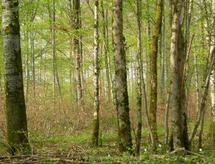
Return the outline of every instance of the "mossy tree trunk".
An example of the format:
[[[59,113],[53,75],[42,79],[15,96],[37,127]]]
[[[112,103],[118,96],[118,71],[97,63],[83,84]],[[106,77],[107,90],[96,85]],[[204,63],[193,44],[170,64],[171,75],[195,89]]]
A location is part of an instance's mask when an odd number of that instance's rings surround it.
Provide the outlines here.
[[[5,81],[6,101],[7,135],[8,143],[11,147],[10,152],[13,154],[19,149],[24,152],[29,150],[28,136],[27,129],[26,108],[25,104],[23,84],[22,63],[21,55],[20,40],[20,36],[19,13],[19,4],[18,0],[2,0],[3,12],[2,20],[3,38],[3,42],[5,62]]]
[[[115,81],[116,103],[116,107],[118,119],[118,129],[119,141],[118,139],[119,145],[119,150],[120,152],[131,151],[132,146],[131,129],[130,125],[129,108],[128,92],[127,87],[127,81],[126,60],[126,56],[124,46],[123,26],[123,18],[122,14],[123,2],[122,0],[113,0],[113,36],[115,55]]]
[[[171,146],[170,144],[171,149],[175,149],[180,148],[189,149],[189,145],[187,129],[187,120],[186,122],[187,117],[185,109],[185,98],[184,69],[186,56],[186,52],[184,38],[182,29],[183,23],[183,16],[184,0],[176,0],[172,2],[173,6],[172,28],[171,43],[171,70],[172,80],[171,97],[172,95],[171,102],[171,117],[172,129]]]
[[[156,10],[156,22],[153,33],[152,40],[152,45],[151,47],[152,51],[150,57],[150,104],[149,111],[150,121],[150,125],[152,130],[153,138],[152,142],[154,151],[156,149],[157,141],[158,143],[157,126],[156,116],[157,110],[157,63],[158,49],[158,45],[159,37],[161,32],[162,18],[162,10],[163,0],[159,0],[157,1]]]

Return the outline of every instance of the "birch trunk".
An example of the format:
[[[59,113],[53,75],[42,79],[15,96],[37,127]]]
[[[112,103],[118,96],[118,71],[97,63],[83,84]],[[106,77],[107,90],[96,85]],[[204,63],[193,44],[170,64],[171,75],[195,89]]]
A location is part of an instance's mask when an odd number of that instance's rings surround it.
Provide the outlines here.
[[[93,53],[94,61],[94,115],[93,124],[94,130],[93,128],[92,142],[93,146],[99,146],[99,115],[100,103],[99,99],[100,91],[99,79],[100,75],[99,56],[99,13],[98,15],[99,7],[99,1],[97,0],[95,0],[94,18],[94,55]]]

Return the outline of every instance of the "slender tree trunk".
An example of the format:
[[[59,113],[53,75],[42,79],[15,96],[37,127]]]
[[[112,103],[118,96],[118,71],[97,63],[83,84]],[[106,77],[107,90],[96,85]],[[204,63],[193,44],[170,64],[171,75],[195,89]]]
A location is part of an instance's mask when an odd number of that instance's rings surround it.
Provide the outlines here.
[[[28,104],[29,93],[29,89],[30,75],[30,70],[29,65],[30,67],[29,56],[29,51],[30,47],[29,38],[29,29],[27,29],[26,38],[27,51],[26,54],[26,85],[25,96],[26,104]]]
[[[156,10],[156,24],[154,28],[153,36],[152,41],[152,52],[150,56],[150,106],[149,110],[150,114],[150,123],[152,131],[153,137],[153,148],[155,151],[157,146],[156,146],[158,142],[157,127],[156,115],[157,111],[157,63],[158,49],[158,45],[159,37],[161,32],[162,18],[162,10],[163,0],[159,0],[157,1]]]
[[[99,12],[99,1],[97,0],[95,0],[94,18],[94,55],[93,53],[94,59],[94,112],[95,110],[93,117],[94,115],[93,124],[94,130],[93,128],[92,142],[93,146],[98,146],[99,144],[99,118],[100,112],[99,114],[100,104],[100,99],[99,101],[100,95],[100,89],[99,80],[100,74],[99,57]]]
[[[196,111],[200,110],[199,109],[200,102],[199,104],[200,100],[199,102],[200,97],[199,86],[199,77],[198,73],[199,75],[198,70],[198,62],[197,64],[198,59],[196,54],[194,54],[194,62],[195,76],[195,80],[196,94]]]
[[[20,42],[20,35],[19,12],[18,14],[19,5],[18,0],[2,0],[3,9],[2,24],[3,37],[3,41],[4,45],[3,45],[5,61],[5,71],[6,105],[7,131],[7,135],[8,143],[10,146],[10,153],[14,154],[18,150],[25,152],[29,152],[30,148],[28,141],[27,125],[26,112],[26,108],[25,104],[23,83],[22,64]]]
[[[136,155],[139,156],[140,154],[141,139],[142,127],[142,85],[143,75],[142,58],[142,23],[141,19],[142,15],[142,0],[136,0],[137,12],[137,16],[138,34],[138,52],[136,57],[137,63],[136,79],[137,83],[137,89],[136,106],[137,120],[137,124],[136,141]]]
[[[32,71],[32,80],[33,84],[32,82],[33,88],[33,98],[37,97],[36,96],[36,81],[35,66],[35,50],[34,45],[35,47],[34,42],[34,36],[33,32],[30,32],[30,45],[31,49],[30,47],[31,53],[31,57]]]
[[[76,70],[75,74],[76,78],[76,91],[77,105],[80,106],[82,105],[82,98],[83,96],[82,91],[82,87],[81,68],[82,63],[81,62],[81,56],[80,39],[80,31],[81,27],[80,12],[81,11],[80,6],[80,0],[73,0],[73,27],[75,31],[74,33],[73,42],[73,54],[75,55],[76,59],[76,65],[75,63]]]
[[[166,49],[165,36],[166,38],[165,31],[166,30],[165,27],[166,27],[165,22],[166,24],[165,15],[164,9],[165,5],[165,1],[163,1],[162,10],[161,8],[162,16],[162,23],[161,27],[160,44],[160,57],[161,55],[160,68],[161,72],[160,73],[160,93],[162,101],[163,104],[165,100],[164,92],[165,93],[166,93],[165,89],[166,75]]]
[[[118,124],[119,146],[119,151],[122,152],[127,151],[131,151],[132,145],[131,130],[129,112],[129,104],[127,86],[127,80],[126,61],[124,45],[123,26],[123,18],[122,13],[123,1],[121,0],[113,0],[113,35],[115,54],[115,73],[116,103],[116,107],[118,119]]]
[[[109,45],[108,28],[108,15],[107,10],[104,9],[104,7],[103,0],[101,2],[101,6],[103,23],[102,27],[104,43],[103,42],[104,48],[105,65],[106,76],[107,84],[107,91],[108,101],[111,102],[111,91],[112,93],[111,88],[112,90],[111,85],[111,80],[109,60],[108,54],[109,52]]]
[[[57,100],[56,96],[57,98],[56,88],[57,84],[56,79],[56,68],[55,70],[56,66],[56,33],[55,24],[56,20],[55,7],[55,0],[52,0],[52,11],[50,16],[51,16],[52,23],[51,24],[51,29],[52,45],[52,62],[53,78],[53,104],[55,109],[56,105],[56,98]]]
[[[215,50],[214,48],[212,52],[211,50],[211,58],[212,58],[207,71],[206,77],[204,81],[204,89],[201,99],[200,106],[197,116],[197,120],[192,131],[190,139],[190,144],[192,143],[193,139],[194,138],[196,134],[200,124],[204,117],[205,111],[206,102],[208,94],[209,87],[210,81],[211,73],[214,68],[215,62]]]
[[[215,71],[213,68],[213,80],[211,80],[211,96],[212,108],[211,115],[212,113],[211,117],[212,115],[211,121],[211,125],[212,133],[211,131],[212,140],[212,144],[215,145]],[[212,17],[212,23],[211,40],[210,50],[211,52],[215,51],[215,0],[213,0],[212,3],[212,12],[213,10]]]

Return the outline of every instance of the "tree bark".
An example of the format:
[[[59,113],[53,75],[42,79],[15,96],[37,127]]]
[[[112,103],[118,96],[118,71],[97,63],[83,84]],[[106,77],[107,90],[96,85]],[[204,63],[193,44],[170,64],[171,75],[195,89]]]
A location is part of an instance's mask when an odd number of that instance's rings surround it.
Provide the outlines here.
[[[184,39],[182,30],[183,18],[183,9],[184,1],[182,0],[176,0],[172,2],[173,4],[172,30],[171,41],[171,67],[172,81],[171,102],[172,100],[171,112],[172,134],[171,140],[172,145],[170,145],[171,149],[175,149],[180,148],[189,149],[188,135],[187,130],[187,117],[185,109],[185,96],[184,71],[184,67],[186,59],[186,55]]]
[[[94,59],[94,112],[93,117],[94,115],[93,123],[93,127],[94,127],[93,131],[92,140],[92,145],[95,146],[99,146],[99,118],[100,112],[99,114],[100,106],[100,99],[99,101],[100,95],[100,88],[99,81],[100,73],[99,56],[99,13],[98,15],[99,9],[99,1],[97,0],[95,0],[94,18],[94,55],[93,53]]]
[[[81,72],[82,68],[81,69],[82,64],[81,61],[82,61],[81,57],[81,53],[80,38],[81,40],[80,33],[81,26],[80,13],[81,9],[80,6],[80,0],[73,0],[73,27],[75,31],[74,30],[73,45],[73,54],[75,55],[76,59],[76,65],[75,63],[76,70],[75,74],[76,78],[76,95],[78,107],[82,105],[82,96],[83,98],[82,89],[82,80],[81,76],[82,76]]]
[[[211,119],[211,127],[212,133],[211,131],[212,140],[212,144],[215,145],[215,72],[213,68],[213,80],[211,80],[211,100],[212,106],[211,110],[212,108],[211,114],[212,118]],[[213,10],[212,16],[212,20],[211,25],[212,23],[211,38],[210,50],[211,52],[215,51],[215,0],[213,0],[212,3],[212,12]]]
[[[105,10],[104,7],[103,0],[101,2],[101,6],[103,23],[102,27],[104,43],[103,42],[104,51],[105,69],[106,73],[107,87],[107,91],[108,101],[111,102],[112,98],[112,94],[111,96],[112,91],[111,80],[110,67],[110,63],[109,65],[110,60],[108,54],[109,56],[109,44],[108,27],[108,10]]]
[[[158,140],[157,129],[157,121],[156,117],[157,109],[157,63],[158,49],[158,45],[159,37],[161,32],[162,18],[162,10],[163,0],[159,0],[157,1],[156,10],[156,22],[153,33],[152,40],[152,51],[150,57],[150,105],[149,112],[150,120],[150,124],[152,131],[153,136],[153,140],[152,145],[153,143],[153,149],[156,150]]]
[[[138,157],[140,154],[141,139],[142,127],[142,84],[143,76],[142,59],[142,50],[143,52],[142,45],[142,23],[141,19],[142,15],[142,0],[136,0],[137,12],[137,16],[138,34],[138,52],[136,57],[137,63],[137,69],[136,73],[137,83],[137,88],[136,93],[137,91],[136,102],[136,106],[137,122],[136,139],[136,148],[135,152]]]
[[[129,108],[129,104],[127,86],[127,78],[126,63],[126,59],[124,47],[124,39],[125,41],[123,34],[123,18],[122,13],[123,1],[121,0],[113,0],[113,38],[114,42],[115,58],[115,81],[116,103],[116,107],[118,119],[118,124],[119,146],[119,150],[120,152],[131,151],[132,147],[131,129],[130,125]]]
[[[21,56],[20,37],[20,33],[19,14],[18,9],[19,11],[19,5],[18,0],[2,0],[3,10],[2,22],[3,34],[3,45],[5,61],[5,77],[6,107],[7,129],[7,139],[10,146],[10,153],[14,154],[18,150],[25,152],[29,152],[30,148],[28,141],[26,110],[23,85],[22,62]]]

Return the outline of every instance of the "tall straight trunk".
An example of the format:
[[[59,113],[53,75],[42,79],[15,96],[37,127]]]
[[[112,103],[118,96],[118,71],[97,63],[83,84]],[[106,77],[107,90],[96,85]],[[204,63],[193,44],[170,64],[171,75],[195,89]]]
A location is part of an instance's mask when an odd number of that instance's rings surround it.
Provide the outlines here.
[[[189,145],[187,129],[187,117],[185,109],[185,95],[184,72],[184,68],[186,57],[185,45],[184,40],[182,29],[183,21],[183,10],[184,0],[176,0],[173,2],[173,10],[172,25],[171,46],[171,63],[172,85],[172,95],[171,99],[172,103],[171,110],[172,135],[171,140],[172,138],[172,145],[170,145],[171,149],[175,149],[180,148],[189,149]]]
[[[196,111],[200,110],[199,109],[199,100],[200,96],[199,87],[199,79],[198,66],[198,62],[197,64],[198,59],[196,54],[194,54],[194,66],[195,76],[195,80],[196,94]]]
[[[70,70],[70,91],[71,99],[72,101],[74,97],[73,90],[77,90],[76,89],[74,85],[75,78],[74,75],[74,67],[75,63],[74,65],[73,49],[73,38],[71,34],[70,36],[69,44],[70,48],[70,64],[71,62]],[[69,10],[68,12],[69,18],[70,27],[73,28],[73,4],[72,0],[68,0]]]
[[[211,80],[211,100],[212,106],[211,110],[212,108],[211,115],[212,113],[211,117],[212,115],[211,122],[211,127],[212,133],[211,131],[212,140],[212,144],[215,145],[215,70],[213,70],[213,80]],[[213,0],[212,3],[212,12],[213,10],[212,16],[212,20],[211,25],[212,23],[211,37],[211,41],[210,50],[211,52],[215,51],[215,0]]]
[[[30,67],[29,56],[30,45],[29,36],[29,30],[27,27],[26,38],[27,51],[26,54],[26,81],[25,96],[26,104],[28,104],[29,93],[29,89],[30,75],[30,70],[29,65]]]
[[[156,10],[156,22],[153,33],[152,40],[152,48],[151,46],[152,51],[150,57],[150,105],[149,109],[150,123],[152,131],[153,137],[153,149],[156,150],[156,146],[158,141],[157,128],[156,114],[157,112],[157,63],[158,49],[158,45],[159,37],[161,32],[162,18],[162,10],[163,0],[159,0],[157,1]]]
[[[5,76],[6,108],[7,130],[7,139],[10,146],[10,153],[14,154],[18,149],[25,152],[29,152],[30,148],[28,141],[26,110],[23,85],[22,62],[21,56],[20,37],[20,33],[19,14],[18,9],[19,11],[19,5],[18,0],[2,0],[3,12],[2,21],[3,41],[3,45],[5,61]]]
[[[108,100],[110,103],[111,99],[111,84],[110,69],[108,53],[109,53],[109,45],[108,28],[108,13],[107,11],[109,10],[104,10],[104,7],[103,0],[101,2],[101,6],[103,23],[102,27],[104,43],[103,42],[104,47],[104,51],[105,65],[106,76],[107,84],[107,92]]]
[[[136,57],[137,63],[137,69],[136,74],[137,86],[136,93],[137,91],[136,102],[136,106],[137,122],[136,139],[136,148],[135,152],[138,157],[140,154],[141,139],[142,127],[142,85],[143,75],[142,58],[142,24],[141,20],[142,14],[142,0],[136,0],[137,12],[137,16],[138,34],[138,52]]]
[[[214,147],[215,143],[215,71],[213,71],[213,80],[211,80],[211,107],[212,105],[211,112],[211,119],[210,128],[211,126],[210,134],[212,142],[211,142]],[[202,143],[200,141],[199,143],[199,147],[202,147]]]
[[[60,100],[62,101],[62,96],[60,83],[59,78],[57,66],[57,62],[56,45],[56,1],[54,0],[52,0],[52,11],[50,15],[51,15],[51,21],[52,19],[51,26],[51,31],[52,47],[52,63],[53,79],[53,95],[54,109],[55,107],[57,102],[56,101],[58,96],[60,96]]]
[[[93,56],[94,60],[94,111],[93,128],[92,143],[94,146],[98,146],[99,144],[99,119],[100,99],[99,101],[100,95],[100,89],[99,80],[100,74],[99,57],[99,13],[98,15],[99,9],[99,1],[97,0],[95,0],[94,18],[94,52]]]
[[[119,150],[120,152],[131,151],[132,145],[131,130],[129,112],[129,102],[128,98],[127,81],[126,60],[124,45],[123,26],[123,18],[122,14],[123,2],[122,0],[113,0],[113,36],[115,55],[115,77],[116,107],[118,119],[118,124]]]
[[[82,85],[81,70],[82,62],[81,64],[82,58],[81,60],[81,55],[80,36],[81,23],[80,16],[80,10],[81,12],[80,5],[80,0],[73,0],[73,27],[75,31],[74,30],[73,43],[73,54],[74,54],[76,58],[76,62],[75,64],[76,70],[75,74],[76,78],[76,92],[77,104],[79,107],[82,103],[82,96],[83,98],[82,89]]]
[[[32,32],[30,32],[30,43],[31,57],[32,71],[32,78],[33,92],[33,98],[37,97],[36,96],[36,81],[35,66],[35,50],[34,46],[35,48],[34,41],[35,43],[34,38],[34,33]]]
[[[164,0],[161,11],[162,13],[162,23],[161,27],[160,44],[160,71],[161,69],[160,74],[160,94],[162,97],[161,96],[162,102],[162,104],[165,100],[165,96],[162,96],[165,91],[166,74],[166,45],[165,40],[166,42],[165,37],[166,37],[165,33],[166,27],[165,22],[166,24],[165,15],[164,9],[165,5],[165,1]]]
[[[56,66],[56,34],[55,25],[56,19],[55,8],[56,8],[55,4],[55,0],[52,0],[52,8],[53,6],[52,11],[51,18],[52,22],[51,27],[52,25],[51,29],[52,41],[52,63],[53,79],[53,95],[54,109],[56,105],[56,98],[57,100],[56,95],[57,95],[56,92],[56,88],[57,84],[56,79],[56,68],[55,70]]]

